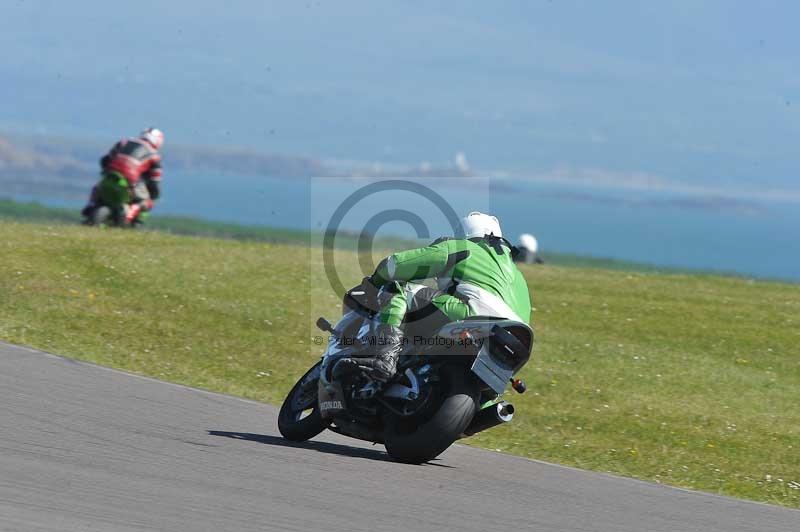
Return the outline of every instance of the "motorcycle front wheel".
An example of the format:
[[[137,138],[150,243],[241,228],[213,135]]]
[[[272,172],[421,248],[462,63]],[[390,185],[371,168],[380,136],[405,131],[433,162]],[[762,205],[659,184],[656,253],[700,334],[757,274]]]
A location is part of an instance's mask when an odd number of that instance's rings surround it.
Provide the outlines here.
[[[455,442],[469,425],[477,410],[479,397],[478,383],[467,368],[456,366],[445,366],[441,373],[443,387],[439,395],[441,403],[433,415],[419,426],[411,428],[408,423],[397,418],[388,420],[384,434],[384,443],[388,454],[396,461],[411,464],[420,464],[431,460],[443,452]]]
[[[318,405],[318,394],[317,390],[321,361],[309,369],[306,373],[293,387],[284,401],[278,416],[278,428],[282,436],[291,441],[301,442],[312,438],[327,428],[328,423],[320,417]]]

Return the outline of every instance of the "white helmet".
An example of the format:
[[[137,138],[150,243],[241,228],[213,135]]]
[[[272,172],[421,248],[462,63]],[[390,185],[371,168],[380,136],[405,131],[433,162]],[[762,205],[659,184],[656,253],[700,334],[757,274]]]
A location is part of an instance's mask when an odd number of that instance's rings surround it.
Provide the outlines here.
[[[519,236],[520,247],[528,250],[533,253],[537,253],[538,249],[538,241],[532,234],[526,233]]]
[[[461,220],[466,239],[488,236],[503,237],[498,219],[494,216],[475,211],[473,211]]]
[[[148,142],[154,149],[159,150],[162,146],[164,142],[164,135],[162,131],[156,128],[148,128],[141,132],[140,138]]]

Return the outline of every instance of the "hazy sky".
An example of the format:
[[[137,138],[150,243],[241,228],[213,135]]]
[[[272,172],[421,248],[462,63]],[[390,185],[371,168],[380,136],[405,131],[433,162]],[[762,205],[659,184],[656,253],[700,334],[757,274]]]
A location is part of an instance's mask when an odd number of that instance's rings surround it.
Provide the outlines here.
[[[356,2],[295,2],[175,0],[116,2],[93,0],[0,0],[0,130],[70,134],[96,138],[134,133],[149,123],[164,128],[170,142],[214,142],[255,146],[265,150],[336,158],[410,163],[450,161],[461,150],[475,168],[534,174],[559,171],[619,176],[640,175],[707,187],[734,183],[751,187],[796,187],[800,170],[800,64],[800,3],[786,2],[572,2],[568,1],[470,2],[374,1]]]

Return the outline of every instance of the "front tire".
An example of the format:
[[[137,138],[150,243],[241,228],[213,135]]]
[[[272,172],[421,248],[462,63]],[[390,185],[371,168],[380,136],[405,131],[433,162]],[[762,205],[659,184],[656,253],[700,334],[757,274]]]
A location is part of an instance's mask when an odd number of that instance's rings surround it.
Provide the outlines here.
[[[479,396],[478,384],[466,368],[453,366],[443,368],[441,375],[444,386],[442,404],[431,418],[411,432],[404,430],[399,420],[392,420],[387,425],[384,436],[387,453],[396,461],[412,464],[420,464],[431,460],[443,452],[454,443],[468,426],[477,411]]]
[[[317,392],[318,380],[321,364],[321,360],[310,369],[306,373],[294,386],[285,399],[279,413],[278,420],[278,428],[282,436],[291,441],[302,442],[312,438],[327,428],[328,423],[321,418],[318,407]]]

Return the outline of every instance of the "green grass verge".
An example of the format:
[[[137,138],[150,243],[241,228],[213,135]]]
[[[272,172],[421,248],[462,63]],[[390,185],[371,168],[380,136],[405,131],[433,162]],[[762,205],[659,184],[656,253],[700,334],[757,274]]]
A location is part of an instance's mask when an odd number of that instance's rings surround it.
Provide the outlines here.
[[[514,422],[468,440],[470,444],[560,463],[800,508],[800,286],[702,275],[664,275],[572,267],[538,266],[523,269],[532,291],[538,342],[532,362],[522,371],[530,392],[508,397],[518,406]],[[321,348],[313,343],[313,323],[319,312],[335,319],[340,303],[326,288],[315,247],[214,239],[71,226],[0,222],[0,339],[162,379],[279,404],[294,381],[317,358]],[[360,275],[353,265],[341,267],[344,284],[354,282]],[[339,251],[339,258],[353,258],[353,253]],[[242,427],[257,433],[267,427]]]
[[[139,231],[156,231],[176,234],[264,242],[306,245],[319,245],[322,241],[322,234],[298,230],[218,222],[190,217],[163,215],[157,211]],[[78,210],[45,206],[36,202],[26,203],[0,199],[0,219],[67,224],[78,224],[81,219]],[[576,255],[567,253],[547,252],[542,255],[547,263],[560,266],[600,268],[628,271],[686,273],[688,270],[658,266],[608,258]],[[382,237],[375,242],[375,248],[386,249],[393,249],[409,246],[410,240],[391,237]],[[358,234],[341,232],[337,235],[336,246],[340,248],[356,250]]]
[[[310,240],[310,233],[305,231],[245,225],[211,221],[189,217],[161,215],[150,216],[142,230],[166,232],[181,235],[204,236],[228,239],[260,241],[266,242],[308,244]],[[0,199],[0,219],[21,221],[42,222],[65,224],[79,224],[81,220],[78,210],[45,206],[38,203],[24,203]]]

